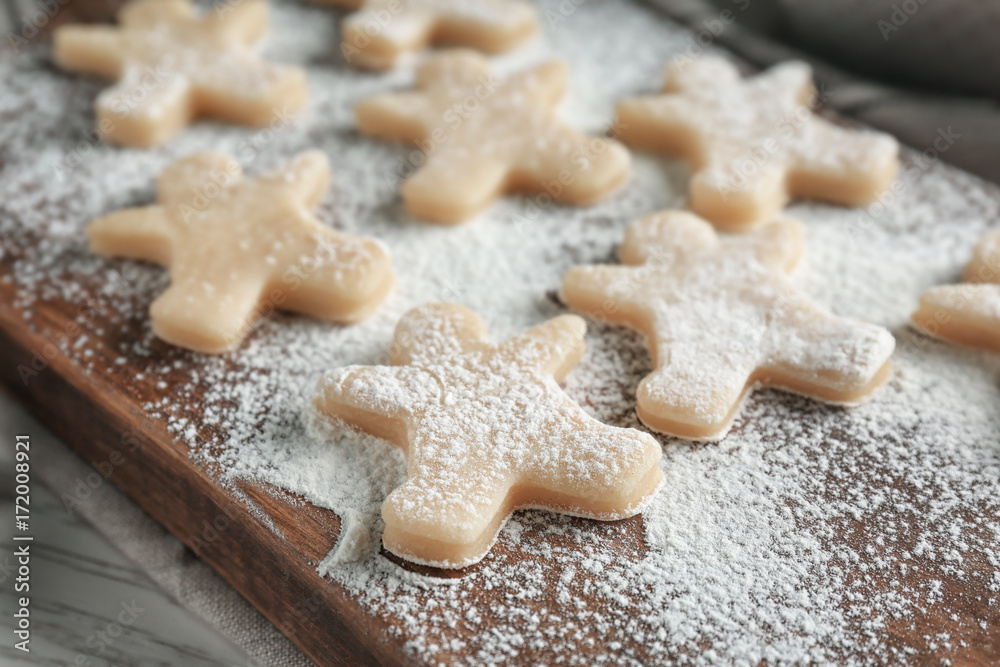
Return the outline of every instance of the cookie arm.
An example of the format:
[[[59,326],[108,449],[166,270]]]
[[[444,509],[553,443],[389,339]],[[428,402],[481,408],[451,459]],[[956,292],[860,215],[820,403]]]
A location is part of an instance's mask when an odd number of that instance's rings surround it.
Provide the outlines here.
[[[66,70],[115,79],[121,75],[123,67],[121,55],[121,38],[120,29],[108,26],[68,25],[59,27],[54,31],[53,42],[53,57],[57,65]]]
[[[929,335],[961,344],[1000,351],[1000,285],[989,283],[967,283],[956,285],[937,286],[924,292],[920,299],[919,309],[911,316],[914,324]]]
[[[437,32],[450,44],[462,45],[486,53],[497,54],[508,50],[537,31],[537,10],[529,3],[509,0],[493,8],[469,6],[469,10],[456,12],[453,16],[444,15],[437,21]]]
[[[408,9],[405,4],[400,11],[389,16],[388,21],[384,18],[374,9],[368,10],[362,9],[346,17],[341,24],[341,51],[349,64],[372,70],[384,70],[394,67],[401,56],[422,50],[429,44],[434,33],[436,21],[431,12]],[[380,30],[372,32],[371,25],[381,26]]]
[[[267,28],[267,3],[262,0],[243,0],[235,3],[220,3],[205,15],[204,21],[210,28],[224,35],[233,42],[247,46],[253,45],[263,37]]]
[[[182,258],[174,258],[171,268],[171,286],[150,305],[154,333],[171,344],[207,354],[223,353],[236,348],[258,323],[263,314],[257,311],[265,286],[250,277],[214,275],[212,282],[206,281],[200,267],[186,266]]]
[[[287,124],[295,113],[305,106],[308,97],[305,72],[299,67],[271,65],[251,57],[244,57],[241,63],[228,67],[208,67],[200,72],[193,82],[193,113],[221,119],[250,126],[280,128]]]
[[[193,114],[190,85],[184,77],[170,73],[162,73],[152,69],[135,66],[127,66],[118,82],[100,94],[95,103],[99,128],[107,128],[107,137],[116,144],[139,147],[150,147],[162,144],[173,137],[190,122]]]
[[[171,243],[170,222],[164,208],[160,206],[149,206],[118,211],[94,220],[88,224],[86,231],[89,241],[90,250],[95,253],[111,257],[122,257],[164,264],[170,261]]]
[[[362,99],[355,106],[358,131],[364,135],[385,140],[413,142],[421,141],[428,135],[436,120],[434,110],[426,95],[420,92],[403,92],[379,94]]]
[[[662,454],[661,446],[651,435],[634,429],[608,426],[591,417],[567,397],[559,418],[541,427],[544,431],[538,440],[546,445],[532,450],[530,464],[520,471],[519,486],[540,490],[542,498],[548,491],[559,495],[561,503],[576,514],[603,520],[618,520],[635,514],[656,489],[662,479],[659,464]]]
[[[317,227],[317,233],[303,244],[304,251],[300,256],[296,265],[285,272],[279,283],[270,287],[269,291],[277,288],[284,296],[282,308],[337,323],[355,323],[368,317],[384,299],[394,284],[390,255],[384,246],[371,239],[342,235],[319,225],[317,221],[310,218],[306,224]]]
[[[873,131],[842,128],[816,116],[806,120],[811,125],[794,154],[794,161],[789,178],[789,188],[794,196],[812,198],[847,206],[864,206],[877,199],[893,182],[899,170],[898,143],[891,136]]]
[[[443,151],[431,155],[425,164],[404,182],[401,191],[408,212],[415,218],[429,222],[448,225],[460,223],[482,211],[507,190],[509,179],[509,166],[499,161],[475,155],[459,156],[451,152]]]
[[[415,399],[413,392],[417,387],[407,387],[405,366],[367,366],[355,365],[335,369],[325,374],[318,384],[314,404],[322,412],[328,416],[340,419],[363,430],[370,432],[368,421],[378,419],[398,419],[405,416],[407,408],[412,406]]]
[[[896,344],[891,333],[880,326],[836,316],[820,308],[801,295],[790,295],[770,311],[770,344],[760,368],[768,384],[785,387],[832,403],[855,405],[865,400],[873,390],[888,378],[889,360]]]
[[[577,131],[555,117],[550,117],[538,132],[525,133],[520,139],[524,144],[519,152],[522,158],[511,166],[514,186],[549,194],[555,201],[583,206],[592,204],[609,196],[621,187],[628,179],[631,162],[630,154],[621,144],[609,138],[586,135]]]
[[[574,266],[564,276],[560,292],[561,299],[571,308],[588,315],[600,321],[616,320],[615,316],[637,291],[642,289],[638,281],[635,268],[615,265]]]

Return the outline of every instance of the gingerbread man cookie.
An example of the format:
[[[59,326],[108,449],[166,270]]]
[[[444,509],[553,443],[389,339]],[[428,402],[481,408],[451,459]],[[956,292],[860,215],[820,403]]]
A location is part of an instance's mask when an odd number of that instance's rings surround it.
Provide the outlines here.
[[[505,191],[522,190],[547,192],[555,201],[584,206],[606,197],[625,182],[629,174],[630,155],[620,144],[600,137],[589,137],[573,129],[554,112],[565,88],[567,72],[564,64],[552,61],[512,75],[503,81],[491,76],[487,59],[477,53],[460,50],[433,55],[418,69],[416,92],[382,94],[362,100],[356,107],[359,131],[367,135],[390,140],[417,142],[427,158],[404,183],[401,192],[409,212],[417,218],[443,224],[456,224],[477,213]]]
[[[117,84],[99,94],[95,103],[98,131],[116,144],[145,147],[163,144],[184,128],[193,118],[203,115],[252,126],[264,126],[283,115],[292,114],[305,105],[307,97],[304,72],[298,68],[273,66],[260,61],[248,48],[262,36],[266,28],[266,4],[261,0],[246,0],[232,4],[224,4],[198,18],[189,0],[136,0],[121,8],[118,27],[73,25],[59,27],[54,34],[54,58],[63,69],[117,79]]]
[[[1000,351],[1000,231],[994,231],[986,236],[976,245],[973,256],[964,272],[964,284],[941,286],[928,290],[921,296],[919,308],[912,316],[914,323],[922,330],[932,336],[964,345]]]
[[[650,436],[633,429],[610,427],[593,419],[561,390],[557,383],[580,361],[586,324],[577,316],[565,315],[547,321],[500,344],[490,343],[484,323],[471,311],[458,305],[437,303],[413,309],[400,320],[395,333],[392,366],[351,366],[333,371],[320,382],[315,403],[319,411],[406,449],[408,461],[408,480],[388,496],[381,511],[386,524],[383,540],[386,549],[413,562],[456,569],[476,563],[488,552],[506,518],[517,508],[540,508],[602,520],[614,520],[636,515],[661,484],[660,445]]]
[[[390,257],[377,241],[343,235],[323,225],[310,214],[328,185],[329,167],[325,155],[316,151],[303,153],[271,174],[244,180],[237,162],[225,154],[206,152],[174,162],[165,169],[157,182],[158,205],[123,210],[92,221],[87,229],[91,250],[102,255],[144,260],[170,266],[171,286],[151,304],[152,329],[159,337],[175,345],[206,353],[221,353],[235,348],[261,318],[278,308],[335,322],[352,323],[368,316],[393,286]]]
[[[740,230],[771,219],[792,197],[813,198],[848,206],[861,206],[873,202],[893,182],[898,170],[898,143],[886,134],[838,127],[813,114],[809,108],[816,99],[809,66],[798,62],[787,62],[744,81],[734,66],[719,58],[702,58],[668,67],[663,94],[627,99],[617,105],[617,127],[621,138],[633,147],[683,156],[692,166],[689,208],[722,229]]]
[[[530,4],[513,0],[313,0],[317,2],[358,10],[345,18],[341,27],[342,33],[341,50],[348,62],[363,68],[382,70],[392,68],[405,56],[414,54],[432,46],[446,45],[466,47],[493,54],[510,50],[538,31],[537,11]]]
[[[708,222],[685,212],[662,212],[641,218],[630,225],[618,255],[624,266],[584,266],[571,269],[564,277],[561,296],[573,309],[644,332],[648,340],[655,370],[640,383],[637,393],[637,411],[642,422],[654,430],[689,439],[716,440],[726,435],[745,397],[755,385],[774,386],[838,405],[858,405],[889,377],[894,338],[882,327],[837,317],[820,308],[793,287],[787,276],[802,255],[804,229],[800,223],[788,219],[774,221],[747,235],[719,237]]]

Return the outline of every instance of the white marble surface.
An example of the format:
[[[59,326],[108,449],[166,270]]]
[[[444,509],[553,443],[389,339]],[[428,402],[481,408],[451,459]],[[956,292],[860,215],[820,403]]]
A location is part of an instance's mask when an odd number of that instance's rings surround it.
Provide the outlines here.
[[[13,431],[0,433],[2,460],[0,486],[0,624],[0,662],[1,666],[78,665],[90,667],[151,666],[230,667],[252,665],[243,652],[177,603],[90,526],[64,508],[59,496],[36,480],[32,483],[29,533],[34,536],[31,549],[31,654],[26,654],[13,648],[12,622],[15,605],[14,581],[16,564],[12,557],[14,524]],[[0,411],[20,410],[1,395]],[[2,414],[5,431],[16,421]],[[123,605],[142,609],[134,615],[124,611]]]

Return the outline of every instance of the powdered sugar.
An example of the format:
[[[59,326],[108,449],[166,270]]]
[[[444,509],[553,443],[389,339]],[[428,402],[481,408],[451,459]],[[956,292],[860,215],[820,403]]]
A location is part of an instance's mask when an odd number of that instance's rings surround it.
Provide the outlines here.
[[[406,477],[402,453],[387,443],[341,429],[310,429],[303,415],[320,375],[339,365],[385,363],[397,319],[411,307],[433,300],[457,300],[485,316],[499,341],[564,311],[552,298],[564,272],[576,264],[609,262],[628,222],[650,211],[683,206],[689,174],[680,162],[635,155],[633,179],[622,193],[591,209],[564,209],[535,198],[509,198],[463,227],[440,229],[411,221],[401,210],[396,192],[409,150],[361,139],[353,131],[352,103],[364,96],[411,85],[412,72],[401,70],[381,77],[355,73],[338,60],[335,16],[326,10],[282,5],[274,9],[268,52],[272,60],[308,64],[312,104],[303,117],[273,132],[198,123],[165,148],[138,152],[94,144],[62,169],[92,128],[91,102],[103,83],[52,72],[40,51],[0,60],[4,108],[18,119],[0,126],[3,161],[0,197],[4,260],[27,318],[87,370],[133,390],[167,384],[147,408],[192,447],[192,457],[227,484],[248,477],[278,484],[371,530],[368,557],[327,561],[327,572],[371,613],[385,619],[413,656],[428,662],[595,664],[660,661],[696,664],[818,663],[841,664],[924,662],[914,651],[988,663],[987,641],[1000,621],[1000,531],[997,500],[1000,360],[914,335],[906,323],[924,288],[957,280],[975,242],[1000,216],[997,190],[951,169],[906,155],[903,185],[890,201],[867,212],[812,205],[796,205],[787,212],[807,225],[806,262],[796,279],[809,295],[838,314],[887,326],[897,337],[896,374],[870,403],[848,412],[770,390],[754,393],[726,440],[701,446],[662,438],[665,485],[642,518],[608,525],[539,512],[520,512],[506,525],[493,552],[470,574],[439,587],[374,553],[381,536],[380,504]],[[229,152],[255,172],[311,146],[328,152],[333,182],[316,215],[339,230],[384,239],[392,254],[400,285],[384,306],[365,324],[340,328],[290,316],[267,320],[233,356],[206,358],[169,347],[151,336],[146,310],[167,283],[162,268],[95,258],[86,252],[82,226],[92,217],[154,200],[154,177],[175,158],[207,148]],[[503,59],[500,68],[514,69],[556,54],[572,64],[566,116],[593,131],[608,123],[615,100],[647,91],[673,53],[684,51],[692,37],[646,10],[618,3],[583,3],[562,23],[547,18],[563,4],[552,1],[541,7],[547,43]],[[566,379],[565,391],[595,417],[615,426],[636,426],[634,387],[652,367],[641,336],[591,322],[583,361]],[[36,316],[48,300],[77,305],[85,342]]]

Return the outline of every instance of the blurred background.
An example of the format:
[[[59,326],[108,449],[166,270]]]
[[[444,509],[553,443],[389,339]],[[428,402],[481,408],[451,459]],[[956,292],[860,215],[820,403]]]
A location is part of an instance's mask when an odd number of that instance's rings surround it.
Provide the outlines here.
[[[940,158],[1000,184],[1000,2],[976,0],[646,0],[694,31],[700,39],[727,48],[761,68],[788,58],[804,58],[813,65],[818,84],[827,92],[825,106],[890,133],[917,150],[931,148],[942,132],[962,135]]]

